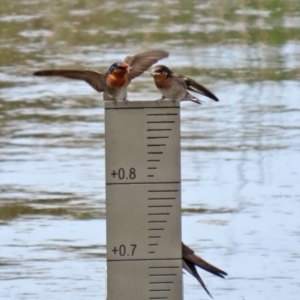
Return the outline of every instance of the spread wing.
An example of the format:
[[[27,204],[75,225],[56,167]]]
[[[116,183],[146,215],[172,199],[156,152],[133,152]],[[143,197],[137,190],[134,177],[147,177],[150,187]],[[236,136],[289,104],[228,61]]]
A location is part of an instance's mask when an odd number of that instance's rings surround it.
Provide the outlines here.
[[[34,73],[33,74],[33,75],[38,76],[56,76],[68,78],[73,79],[82,80],[86,82],[96,90],[96,91],[101,92],[103,91],[106,84],[106,80],[105,76],[101,73],[95,71],[89,70],[42,70]]]
[[[204,260],[195,254],[193,250],[188,247],[184,244],[182,242],[182,255],[185,260],[193,264],[214,275],[218,276],[222,278],[227,275],[227,273],[208,263]]]
[[[194,264],[188,261],[189,260],[182,259],[182,264],[183,268],[196,278],[200,284],[210,297],[213,298],[209,291],[208,290],[206,286],[198,273]]]
[[[219,101],[219,99],[210,91],[205,87],[194,80],[190,78],[183,75],[177,74],[173,74],[173,76],[181,79],[186,83],[187,89],[203,95],[212,99],[216,101]]]
[[[131,66],[132,68],[129,70],[128,75],[129,80],[131,80],[139,76],[150,67],[158,61],[169,56],[169,52],[162,50],[149,50],[151,51],[140,52],[130,55],[125,58],[125,62]]]
[[[197,266],[213,274],[222,278],[226,275],[227,275],[227,273],[223,271],[208,263],[194,253],[194,251],[188,247],[183,243],[182,244],[182,264],[183,268],[196,278],[200,284],[207,293],[209,296],[213,298],[212,296],[206,287],[203,281],[197,271],[196,266]]]

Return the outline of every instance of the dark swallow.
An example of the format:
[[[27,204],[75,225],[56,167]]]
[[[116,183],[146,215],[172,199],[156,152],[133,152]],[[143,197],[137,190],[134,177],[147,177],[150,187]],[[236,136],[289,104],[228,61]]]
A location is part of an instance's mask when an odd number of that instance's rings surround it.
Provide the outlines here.
[[[149,50],[151,51],[140,52],[127,56],[123,62],[117,62],[112,65],[105,74],[91,70],[43,70],[33,73],[33,75],[40,76],[57,76],[86,81],[91,86],[98,92],[103,92],[103,99],[110,101],[127,101],[127,86],[130,84],[131,80],[139,76],[151,66],[159,60],[168,57],[169,53],[163,50]]]
[[[196,278],[201,285],[210,297],[213,298],[199,275],[197,271],[196,266],[201,268],[206,271],[211,273],[212,274],[222,278],[227,275],[227,273],[208,263],[204,260],[195,254],[194,251],[187,246],[183,243],[182,244],[182,263],[183,268]]]
[[[163,65],[158,65],[151,68],[151,75],[153,76],[155,84],[162,94],[161,98],[157,100],[158,104],[161,100],[163,100],[167,98],[171,100],[175,103],[177,101],[192,101],[201,105],[201,101],[189,93],[188,90],[201,94],[214,100],[215,102],[220,100],[211,92],[206,88],[192,79],[183,75],[178,74],[174,73],[167,67]]]

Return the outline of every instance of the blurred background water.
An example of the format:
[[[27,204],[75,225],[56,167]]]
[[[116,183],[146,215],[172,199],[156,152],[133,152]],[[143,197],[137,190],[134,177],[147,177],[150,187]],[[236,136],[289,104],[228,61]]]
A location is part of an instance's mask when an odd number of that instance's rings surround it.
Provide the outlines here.
[[[228,279],[222,280],[200,270],[201,275],[215,299],[298,299],[300,287],[299,261],[300,235],[300,131],[299,65],[300,61],[300,2],[291,0],[181,1],[116,1],[76,0],[65,1],[39,0],[2,0],[0,8],[0,264],[0,299],[105,299],[106,282],[104,142],[104,114],[102,96],[85,83],[58,78],[38,78],[31,75],[34,71],[45,68],[89,68],[105,72],[111,64],[136,51],[158,48],[170,50],[171,56],[162,62],[175,71],[192,77],[211,89],[221,99],[218,104],[206,98],[200,107],[190,102],[182,103],[182,185],[183,241],[205,259],[229,273]],[[157,99],[159,95],[149,74],[145,74],[133,81],[129,88],[129,100],[144,100]],[[195,280],[190,275],[184,275],[184,298],[192,300],[209,298]]]

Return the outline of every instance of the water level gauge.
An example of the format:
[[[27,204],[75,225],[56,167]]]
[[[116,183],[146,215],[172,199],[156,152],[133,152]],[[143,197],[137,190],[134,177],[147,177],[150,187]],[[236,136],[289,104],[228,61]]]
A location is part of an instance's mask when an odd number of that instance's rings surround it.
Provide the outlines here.
[[[105,102],[105,140],[106,162],[106,200],[107,222],[107,300],[130,300],[157,299],[182,300],[181,224],[181,187],[180,164],[180,107],[169,101],[164,101],[158,105],[155,101],[137,101],[126,103]]]

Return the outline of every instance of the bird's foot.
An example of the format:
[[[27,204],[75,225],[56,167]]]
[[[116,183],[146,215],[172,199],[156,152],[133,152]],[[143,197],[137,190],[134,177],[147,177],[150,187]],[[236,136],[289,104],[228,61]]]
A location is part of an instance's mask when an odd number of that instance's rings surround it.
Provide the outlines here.
[[[164,96],[162,96],[162,97],[156,100],[157,105],[158,104],[165,99],[167,98]]]

